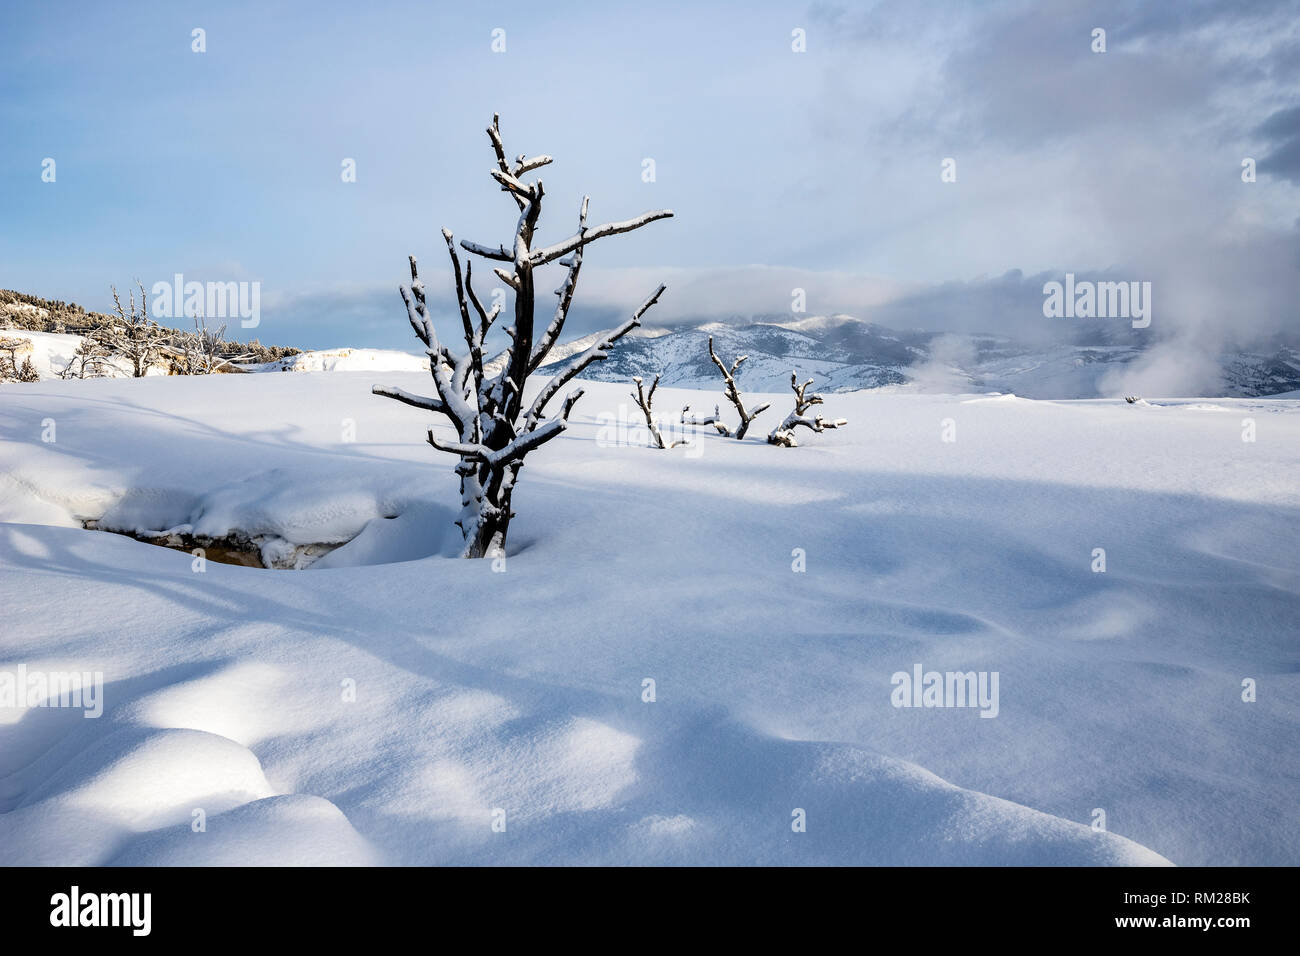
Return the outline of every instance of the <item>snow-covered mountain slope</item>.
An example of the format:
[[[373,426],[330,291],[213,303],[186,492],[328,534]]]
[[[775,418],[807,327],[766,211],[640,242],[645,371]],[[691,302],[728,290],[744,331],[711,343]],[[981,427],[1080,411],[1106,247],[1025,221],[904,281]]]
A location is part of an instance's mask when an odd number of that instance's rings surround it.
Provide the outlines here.
[[[607,360],[588,370],[593,381],[629,382],[634,375],[648,379],[661,373],[663,385],[715,390],[721,387],[721,377],[708,355],[708,338],[713,337],[715,350],[728,364],[741,354],[750,356],[737,375],[741,386],[753,390],[780,390],[787,387],[792,368],[797,367],[803,377],[815,376],[819,389],[828,391],[851,390],[905,382],[907,367],[924,357],[928,336],[903,334],[854,320],[851,335],[830,327],[789,328],[772,324],[731,325],[715,323],[675,330],[656,329],[652,335],[631,335],[620,341]],[[599,337],[592,335],[552,352],[552,366],[593,343]]]
[[[741,354],[750,356],[736,377],[743,389],[777,391],[788,387],[791,371],[797,369],[801,380],[811,375],[820,391],[841,391],[907,384],[926,391],[995,390],[1038,398],[1083,398],[1116,397],[1115,374],[1145,355],[1153,342],[1126,327],[1104,326],[1080,327],[1054,344],[1027,345],[1001,336],[897,331],[842,315],[733,324],[708,324],[630,336],[621,341],[608,360],[588,370],[594,380],[618,382],[661,374],[664,385],[711,390],[721,389],[721,379],[707,352],[707,338],[714,336],[716,352],[729,363]],[[1209,359],[1221,369],[1222,386],[1215,394],[1250,398],[1300,387],[1300,350],[1280,341],[1262,350],[1225,354]],[[552,364],[597,340],[589,336],[553,353]]]
[[[851,423],[790,450],[765,445],[760,436],[787,407],[781,392],[745,443],[706,433],[693,448],[656,451],[638,445],[626,387],[590,382],[569,430],[527,460],[506,565],[452,559],[457,491],[450,461],[423,442],[428,414],[369,394],[375,381],[421,391],[428,373],[342,373],[46,382],[6,389],[0,415],[0,670],[103,672],[102,718],[69,709],[0,707],[0,863],[1070,863],[1297,864],[1300,698],[1295,638],[1300,611],[1300,405],[1293,401],[1037,402],[1006,396],[862,392],[828,397],[825,410]],[[183,524],[343,545],[304,572],[221,565],[80,526],[88,518],[154,531]],[[971,708],[894,707],[894,674],[924,670],[1000,675],[996,719]],[[659,400],[666,411],[713,397],[668,387]],[[1257,702],[1242,702],[1244,678],[1258,682]],[[191,830],[195,809],[206,812],[206,832]],[[1256,441],[1241,441],[1244,418],[1253,419]],[[1090,828],[1102,808],[1108,832]]]
[[[1124,326],[1081,327],[1054,345],[1027,345],[1005,337],[893,330],[844,315],[787,319],[763,316],[761,321],[635,330],[619,342],[608,360],[587,370],[592,380],[627,383],[636,375],[648,379],[660,373],[662,384],[717,392],[722,381],[706,350],[709,336],[715,338],[715,350],[729,363],[741,354],[750,356],[736,376],[743,390],[787,390],[791,371],[815,379],[818,391],[835,392],[900,385],[926,392],[991,390],[1049,399],[1120,397],[1125,368],[1148,355],[1153,343]],[[1257,397],[1300,388],[1300,351],[1289,341],[1277,340],[1248,350],[1195,359],[1218,370],[1215,395]],[[417,371],[428,367],[424,354],[388,349],[340,348],[307,351],[271,362],[240,366],[251,372]],[[80,341],[80,336],[12,330],[1,334],[30,339],[32,361],[41,379],[59,377]],[[594,344],[604,331],[561,344],[550,353],[550,368]],[[119,359],[114,376],[129,376],[129,367]],[[166,374],[160,366],[150,374]]]

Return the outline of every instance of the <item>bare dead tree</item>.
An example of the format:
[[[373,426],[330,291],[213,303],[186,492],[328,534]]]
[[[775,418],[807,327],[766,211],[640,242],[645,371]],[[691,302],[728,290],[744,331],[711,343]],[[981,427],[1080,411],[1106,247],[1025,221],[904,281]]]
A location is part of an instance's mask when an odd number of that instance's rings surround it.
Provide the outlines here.
[[[194,318],[194,330],[190,332],[171,332],[162,351],[168,356],[170,375],[192,375],[213,374],[226,371],[244,371],[238,367],[238,363],[250,361],[256,357],[252,351],[246,351],[241,344],[224,340],[225,324],[215,329],[208,328],[202,315]]]
[[[742,401],[741,396],[734,378],[735,373],[748,356],[743,354],[733,362],[729,370],[715,352],[713,346],[713,339],[711,335],[708,340],[708,347],[710,358],[721,371],[726,383],[725,396],[737,410],[741,423],[734,433],[720,421],[710,422],[721,435],[738,439],[744,438],[752,421],[760,414],[769,407],[771,403],[764,403],[752,410],[747,411]]]
[[[525,407],[524,394],[528,377],[543,364],[562,332],[573,297],[586,246],[599,238],[631,231],[673,214],[670,210],[651,211],[633,219],[587,227],[588,197],[582,198],[577,232],[556,244],[533,248],[544,192],[542,180],[526,182],[520,177],[552,162],[550,155],[518,156],[512,165],[507,159],[495,114],[487,133],[497,160],[491,174],[520,211],[511,246],[488,246],[462,240],[459,246],[472,255],[509,265],[493,271],[513,291],[514,321],[504,330],[512,341],[498,367],[484,368],[483,343],[501,310],[499,304],[486,310],[472,287],[472,260],[467,260],[463,273],[451,230],[442,229],[451,262],[466,352],[458,357],[439,341],[430,318],[415,256],[410,257],[411,285],[400,289],[412,329],[426,348],[437,397],[417,396],[398,388],[375,386],[372,392],[445,417],[459,436],[457,441],[441,440],[430,428],[427,440],[436,449],[459,456],[455,471],[460,478],[462,509],[456,522],[464,537],[463,556],[474,558],[504,554],[514,486],[526,455],[564,430],[582,388],[568,393],[557,416],[545,416],[546,407],[567,383],[593,362],[605,359],[613,343],[640,324],[640,319],[666,289],[661,284],[624,323],[601,336],[591,346],[562,365]],[[534,270],[553,262],[567,268],[553,317],[538,337],[535,327]]]
[[[193,333],[180,332],[173,336],[166,350],[169,368],[168,375],[192,375],[201,374],[201,361],[199,345],[197,338]]]
[[[30,339],[18,337],[2,337],[0,341],[0,382],[32,382],[39,381],[39,376],[32,364],[29,356],[25,356],[20,364],[18,357],[20,351],[30,350],[32,344]]]
[[[61,379],[80,379],[104,377],[110,373],[110,351],[100,339],[98,335],[90,334],[83,337],[66,366],[57,373]]]
[[[235,363],[247,361],[253,357],[252,353],[240,351],[237,343],[229,343],[224,340],[225,324],[214,330],[207,328],[205,320],[195,317],[195,331],[191,336],[197,355],[197,364],[200,374],[212,374],[232,368]]]
[[[803,426],[819,433],[826,429],[838,428],[847,424],[847,419],[826,420],[819,414],[810,419],[805,414],[812,406],[823,404],[823,397],[818,394],[808,395],[807,391],[813,382],[811,378],[801,385],[797,379],[797,372],[792,371],[791,386],[795,394],[795,408],[768,436],[768,443],[786,447],[797,447],[795,427]]]
[[[0,381],[16,381],[19,369],[18,354],[19,350],[25,350],[30,344],[29,340],[17,337],[6,336],[0,338]]]
[[[658,423],[653,413],[653,403],[654,395],[661,377],[657,373],[647,393],[643,389],[643,379],[638,376],[632,378],[637,390],[631,395],[643,413],[647,424],[648,429],[658,448],[663,449],[668,449],[681,445],[689,444],[688,439],[669,441],[664,438]]]
[[[162,355],[169,332],[148,318],[147,301],[143,285],[139,283],[140,305],[138,313],[135,304],[134,291],[129,294],[129,312],[123,308],[116,288],[112,287],[116,315],[120,321],[105,331],[102,341],[113,352],[121,355],[130,362],[133,377],[144,377],[149,367]]]

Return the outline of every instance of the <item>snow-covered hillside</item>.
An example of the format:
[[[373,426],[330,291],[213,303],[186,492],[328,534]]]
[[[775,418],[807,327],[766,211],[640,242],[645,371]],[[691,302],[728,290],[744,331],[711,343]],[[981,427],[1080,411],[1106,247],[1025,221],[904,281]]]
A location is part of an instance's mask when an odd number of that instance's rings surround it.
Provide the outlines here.
[[[786,320],[770,317],[743,323],[713,323],[675,328],[640,327],[624,338],[608,360],[592,367],[588,373],[593,380],[618,383],[661,375],[662,384],[716,392],[722,382],[706,351],[709,336],[723,357],[750,356],[736,376],[743,390],[784,391],[793,367],[804,377],[814,377],[819,391],[832,392],[900,385],[926,392],[999,391],[1037,398],[1120,398],[1125,369],[1147,356],[1153,343],[1122,328],[1092,327],[1052,344],[1028,344],[1004,337],[894,330],[843,315]],[[1282,340],[1259,344],[1254,350],[1230,352],[1200,360],[1218,369],[1216,395],[1255,398],[1300,387],[1300,350]],[[427,369],[427,356],[415,351],[345,347],[304,351],[272,362],[238,365],[238,370],[256,372],[418,371]],[[31,340],[31,362],[42,379],[56,378],[72,358],[81,336],[13,330],[4,334]],[[606,334],[604,330],[558,346],[550,354],[548,368],[553,370]],[[129,363],[118,357],[114,377],[130,376]],[[166,374],[162,366],[151,369],[149,374]]]
[[[428,370],[427,356],[394,350],[350,348],[305,351],[271,362],[241,365],[232,370],[255,372],[272,372],[371,371],[375,372]],[[34,368],[41,379],[56,379],[67,369],[84,337],[76,334],[38,332],[22,329],[0,330],[0,337],[25,340],[28,346],[20,350],[18,358],[30,357]],[[107,377],[131,377],[130,363],[119,355],[105,361],[102,373]],[[149,369],[148,375],[166,375],[166,369],[160,364]]]
[[[1295,663],[1300,597],[1300,407],[1295,400],[1031,401],[1007,395],[928,395],[887,390],[827,396],[825,411],[851,424],[784,450],[761,439],[789,408],[784,389],[744,443],[702,433],[695,448],[640,448],[627,386],[590,383],[569,431],[527,459],[506,563],[453,560],[457,490],[450,460],[424,443],[427,414],[369,394],[376,382],[428,392],[427,371],[44,382],[4,388],[0,425],[0,672],[103,672],[103,717],[71,709],[0,707],[0,863],[1078,863],[1299,864],[1300,674]],[[123,529],[239,531],[278,547],[343,544],[304,571],[274,571],[208,562],[200,573],[188,554],[81,527],[89,519]],[[894,707],[893,675],[923,669],[1000,675],[996,718],[971,708]],[[717,395],[665,388],[660,407],[713,406]],[[1242,702],[1244,679],[1257,681],[1258,700]]]
[[[30,360],[35,371],[41,379],[56,379],[67,369],[83,339],[81,335],[62,333],[49,333],[24,330],[0,330],[0,338],[18,339],[26,342],[26,347],[20,348],[17,354],[19,361],[25,358]],[[119,355],[104,360],[101,373],[110,377],[131,377],[130,363]],[[161,368],[150,368],[148,375],[165,374]]]
[[[741,387],[757,391],[785,389],[792,367],[797,367],[801,377],[814,376],[821,391],[839,391],[905,384],[924,391],[995,390],[1039,398],[1120,398],[1116,383],[1129,365],[1143,358],[1159,340],[1136,334],[1126,326],[1084,326],[1061,330],[1053,342],[1026,343],[1005,336],[895,330],[844,315],[788,320],[770,317],[747,322],[715,323],[671,329],[651,329],[624,339],[608,361],[592,368],[591,378],[617,383],[662,374],[662,384],[712,390],[721,387],[718,374],[707,353],[707,339],[713,335],[718,353],[730,359],[743,354],[750,357],[737,376]],[[1300,387],[1300,352],[1293,344],[1277,341],[1262,343],[1254,351],[1236,351],[1200,360],[1219,369],[1220,384],[1213,393],[1252,398]],[[552,353],[553,364],[596,339],[592,336]]]

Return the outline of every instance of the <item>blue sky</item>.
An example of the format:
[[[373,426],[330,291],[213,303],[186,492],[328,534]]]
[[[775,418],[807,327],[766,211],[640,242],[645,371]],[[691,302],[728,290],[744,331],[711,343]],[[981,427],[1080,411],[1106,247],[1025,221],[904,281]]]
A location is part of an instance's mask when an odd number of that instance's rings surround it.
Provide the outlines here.
[[[591,247],[574,314],[575,332],[608,324],[662,279],[670,284],[658,321],[788,312],[792,287],[806,287],[810,313],[842,311],[910,325],[997,330],[1040,321],[1042,274],[1105,272],[1157,283],[1158,322],[1221,338],[1243,328],[1268,332],[1295,319],[1300,198],[1300,16],[1294,3],[789,4],[97,3],[5,4],[0,25],[0,285],[106,310],[110,282],[259,280],[262,287],[261,341],[315,347],[345,344],[411,348],[397,289],[408,253],[418,254],[436,291],[447,274],[438,229],[487,243],[509,239],[516,212],[488,176],[492,156],[483,127],[499,111],[509,153],[551,153],[542,239],[571,233],[582,193],[592,195],[592,220],[620,219],[650,208],[673,207],[677,218]],[[1089,50],[1094,25],[1108,29],[1106,54]],[[1241,183],[1240,160],[1259,161],[1258,182]],[[957,183],[940,182],[943,158],[957,158]],[[340,181],[343,159],[357,160],[357,183]],[[40,181],[44,157],[56,159],[57,182]],[[807,31],[807,53],[791,51],[792,29]],[[206,30],[206,53],[191,52],[193,28]],[[492,29],[505,29],[506,52],[492,52]],[[656,161],[656,182],[641,181],[645,157]]]

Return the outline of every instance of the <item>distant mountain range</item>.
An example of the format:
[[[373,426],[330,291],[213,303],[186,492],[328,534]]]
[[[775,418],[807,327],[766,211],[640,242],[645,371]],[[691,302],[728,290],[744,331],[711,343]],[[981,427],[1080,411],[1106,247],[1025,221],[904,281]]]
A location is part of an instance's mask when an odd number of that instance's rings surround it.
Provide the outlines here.
[[[739,385],[754,392],[787,390],[792,369],[802,378],[814,377],[818,391],[843,391],[913,383],[932,392],[1003,391],[1033,398],[1075,398],[1114,397],[1102,380],[1160,344],[1123,323],[1081,325],[1057,343],[1031,345],[995,335],[895,330],[843,315],[788,320],[763,316],[740,324],[709,323],[695,326],[637,329],[620,341],[607,360],[588,367],[583,377],[599,381],[630,381],[634,375],[649,379],[660,373],[662,385],[695,388],[720,387],[721,377],[708,355],[707,339],[713,336],[715,350],[728,364],[741,354],[750,356],[737,374]],[[1273,339],[1248,352],[1232,352],[1214,357],[1223,377],[1222,395],[1252,397],[1300,389],[1300,343]],[[586,348],[599,338],[597,333],[554,349],[550,367]]]
[[[1005,336],[897,330],[841,314],[793,319],[787,314],[731,318],[727,321],[638,328],[618,342],[607,360],[587,367],[585,379],[629,383],[635,375],[648,380],[660,373],[662,385],[720,391],[721,376],[708,357],[707,340],[713,335],[716,352],[729,364],[742,354],[749,357],[736,375],[742,389],[779,393],[788,389],[792,369],[803,379],[813,377],[817,391],[835,392],[908,384],[933,392],[997,391],[1044,399],[1115,397],[1129,363],[1150,363],[1155,349],[1168,348],[1168,342],[1122,322],[1085,322],[1046,329],[1043,342],[1031,343]],[[0,289],[0,331],[28,339],[19,358],[30,354],[41,378],[55,377],[70,361],[83,333],[113,319],[71,304]],[[1170,353],[1165,366],[1192,359],[1220,381],[1199,387],[1200,396],[1255,397],[1300,390],[1300,334],[1261,341],[1249,349],[1207,356],[1200,352]],[[416,370],[427,366],[424,355],[393,350],[354,348],[303,351],[251,342],[237,347],[263,360],[237,367],[242,371]],[[596,333],[554,348],[547,369],[590,346],[605,333]]]

